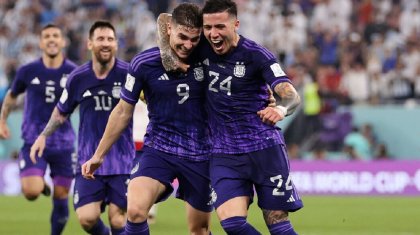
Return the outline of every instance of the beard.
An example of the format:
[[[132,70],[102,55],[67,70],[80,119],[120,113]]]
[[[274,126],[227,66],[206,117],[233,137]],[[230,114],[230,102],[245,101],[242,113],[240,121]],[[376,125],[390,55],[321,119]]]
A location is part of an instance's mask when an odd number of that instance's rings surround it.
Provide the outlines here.
[[[114,53],[111,51],[109,55],[110,56],[105,56],[101,55],[101,54],[100,50],[99,50],[95,52],[94,55],[99,63],[102,65],[106,65],[107,64],[111,61],[114,56]]]
[[[53,59],[57,57],[61,52],[61,50],[54,51],[52,52],[48,52],[47,50],[43,52],[49,57],[47,58]]]

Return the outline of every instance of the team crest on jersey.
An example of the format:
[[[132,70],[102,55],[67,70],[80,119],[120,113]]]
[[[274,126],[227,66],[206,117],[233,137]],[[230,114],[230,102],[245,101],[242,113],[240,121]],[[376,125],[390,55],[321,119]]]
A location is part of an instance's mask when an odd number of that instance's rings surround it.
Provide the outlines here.
[[[121,87],[121,83],[119,82],[114,82],[114,86],[112,90],[112,95],[115,99],[119,99],[120,97]]]
[[[203,67],[202,69],[202,67],[196,67],[198,68],[194,68],[194,74],[195,80],[199,81],[203,81],[204,77]]]
[[[234,68],[234,75],[237,77],[243,77],[245,74],[245,67],[244,62],[236,62],[236,64]]]
[[[64,88],[66,84],[68,77],[68,75],[67,74],[63,74],[61,79],[60,80],[60,87]]]
[[[77,190],[76,190],[73,197],[73,201],[75,205],[79,202],[79,194]]]

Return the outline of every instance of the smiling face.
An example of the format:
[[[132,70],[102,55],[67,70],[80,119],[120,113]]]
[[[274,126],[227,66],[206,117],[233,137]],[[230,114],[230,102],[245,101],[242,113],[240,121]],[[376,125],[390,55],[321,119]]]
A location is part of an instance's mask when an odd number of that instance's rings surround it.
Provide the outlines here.
[[[239,27],[239,22],[236,17],[232,16],[226,11],[223,12],[203,14],[203,27],[204,35],[211,45],[216,54],[221,55],[225,54],[232,50],[237,44],[239,37],[237,33],[236,33]]]
[[[188,27],[183,25],[170,23],[168,27],[168,33],[170,37],[169,42],[172,49],[181,60],[186,60],[196,46],[198,45],[200,37],[201,32],[201,28]]]
[[[91,50],[93,55],[100,64],[106,64],[110,62],[114,57],[116,53],[117,49],[117,42],[114,31],[110,28],[104,27],[99,27],[94,30],[92,35],[88,41],[88,49]]]
[[[44,29],[43,29],[40,36],[39,46],[41,50],[42,50],[44,54],[51,58],[54,58],[61,53],[61,51],[65,46],[65,41],[63,37],[62,33],[60,29],[56,27],[49,27]]]

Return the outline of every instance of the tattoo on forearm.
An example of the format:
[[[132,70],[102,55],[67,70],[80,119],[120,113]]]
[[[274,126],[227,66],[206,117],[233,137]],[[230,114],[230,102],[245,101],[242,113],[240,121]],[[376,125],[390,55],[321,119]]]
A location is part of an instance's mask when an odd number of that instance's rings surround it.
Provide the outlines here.
[[[277,102],[288,109],[287,115],[289,115],[293,113],[300,103],[300,97],[296,90],[295,89],[291,84],[287,82],[283,82],[275,86],[274,90],[276,93],[280,98]]]
[[[175,53],[172,50],[170,46],[169,40],[169,36],[167,32],[167,25],[170,21],[171,14],[163,13],[161,14],[160,14],[157,20],[158,42],[157,41],[160,51],[161,55],[162,63],[165,69],[165,70],[169,71],[178,69],[179,60]]]
[[[270,225],[285,221],[289,220],[288,219],[288,213],[287,211],[275,210],[276,211],[270,210],[262,210],[264,219],[267,225]]]
[[[48,137],[49,136],[65,122],[68,116],[63,116],[63,115],[59,113],[59,111],[55,108],[52,114],[50,119],[41,134]]]

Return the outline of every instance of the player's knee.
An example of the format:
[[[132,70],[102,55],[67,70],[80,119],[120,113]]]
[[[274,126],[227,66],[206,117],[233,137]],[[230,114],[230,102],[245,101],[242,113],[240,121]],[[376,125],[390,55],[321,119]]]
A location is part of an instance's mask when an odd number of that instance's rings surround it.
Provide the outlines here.
[[[82,226],[85,231],[89,231],[96,223],[98,219],[99,218],[91,215],[87,215],[82,213],[79,213],[77,214],[80,225]]]
[[[189,227],[190,235],[207,235],[209,232],[209,225],[208,221],[203,221],[199,223],[194,223],[189,225]]]
[[[148,216],[148,212],[147,209],[135,208],[131,208],[129,207],[127,211],[127,216],[129,221],[136,223],[142,222],[147,220]]]
[[[37,199],[41,192],[37,190],[29,189],[23,189],[22,191],[25,198],[30,201],[33,201]]]
[[[126,219],[125,214],[118,214],[109,217],[109,221],[112,228],[116,228],[119,229],[124,227],[126,222]]]

